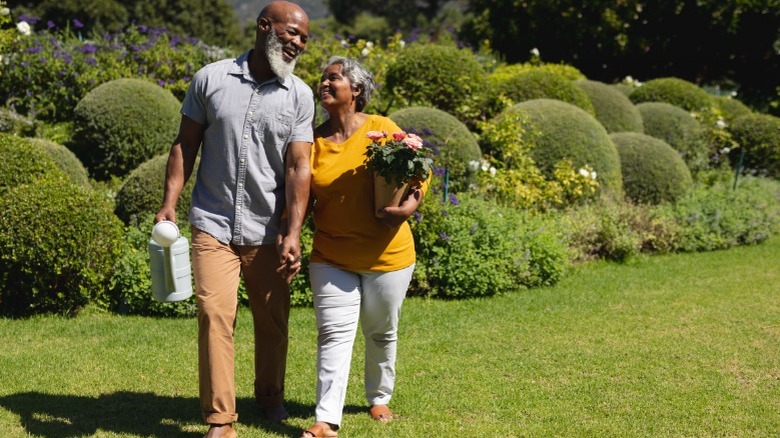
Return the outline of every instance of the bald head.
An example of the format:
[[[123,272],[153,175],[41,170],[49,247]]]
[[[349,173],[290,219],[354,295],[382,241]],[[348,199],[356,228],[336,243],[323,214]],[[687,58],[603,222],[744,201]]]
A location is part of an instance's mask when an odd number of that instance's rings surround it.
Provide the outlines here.
[[[299,6],[293,3],[286,1],[273,1],[262,9],[257,18],[258,22],[262,18],[267,18],[276,21],[291,21],[300,22],[305,21],[307,28],[309,23],[309,18],[303,9]]]

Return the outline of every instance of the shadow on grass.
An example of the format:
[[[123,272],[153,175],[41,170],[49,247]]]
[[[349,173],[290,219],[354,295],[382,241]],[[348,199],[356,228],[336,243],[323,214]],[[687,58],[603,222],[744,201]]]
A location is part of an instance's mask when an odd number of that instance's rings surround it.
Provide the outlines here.
[[[0,406],[20,416],[21,425],[27,434],[43,437],[55,438],[93,435],[98,431],[141,436],[170,437],[201,437],[205,431],[199,411],[197,398],[159,396],[152,393],[118,392],[92,397],[73,395],[58,395],[35,392],[26,392],[0,397]],[[289,436],[297,435],[301,430],[291,426],[273,424],[267,421],[253,399],[239,399],[236,404],[239,415],[239,431],[242,424]],[[298,413],[304,416],[313,411],[313,406],[287,402],[287,407],[294,416]]]

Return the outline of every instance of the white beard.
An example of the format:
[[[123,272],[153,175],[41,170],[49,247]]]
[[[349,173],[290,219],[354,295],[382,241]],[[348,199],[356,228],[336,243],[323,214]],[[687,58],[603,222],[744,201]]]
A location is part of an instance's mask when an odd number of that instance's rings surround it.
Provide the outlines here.
[[[280,78],[284,78],[290,75],[293,71],[298,58],[296,57],[291,61],[289,63],[284,61],[283,54],[283,43],[276,33],[275,29],[271,28],[271,32],[267,36],[265,47],[265,52],[270,65],[271,69],[276,76]]]

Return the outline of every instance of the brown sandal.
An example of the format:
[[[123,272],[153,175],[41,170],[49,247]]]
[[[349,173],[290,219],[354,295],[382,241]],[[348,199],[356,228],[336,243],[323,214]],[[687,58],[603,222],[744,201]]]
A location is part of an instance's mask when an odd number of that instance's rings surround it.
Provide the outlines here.
[[[387,423],[395,418],[393,414],[387,406],[388,405],[375,405],[371,407],[369,412],[372,418],[382,423]]]
[[[306,430],[301,433],[300,438],[333,438],[337,437],[337,428],[333,428],[329,423],[323,422],[316,422],[313,426]]]

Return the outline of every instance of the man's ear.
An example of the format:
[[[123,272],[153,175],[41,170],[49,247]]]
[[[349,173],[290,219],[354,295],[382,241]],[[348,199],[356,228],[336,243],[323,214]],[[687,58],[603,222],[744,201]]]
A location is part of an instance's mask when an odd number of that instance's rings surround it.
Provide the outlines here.
[[[257,25],[258,29],[265,31],[269,30],[271,26],[271,23],[269,19],[265,17],[262,17],[257,20]]]

